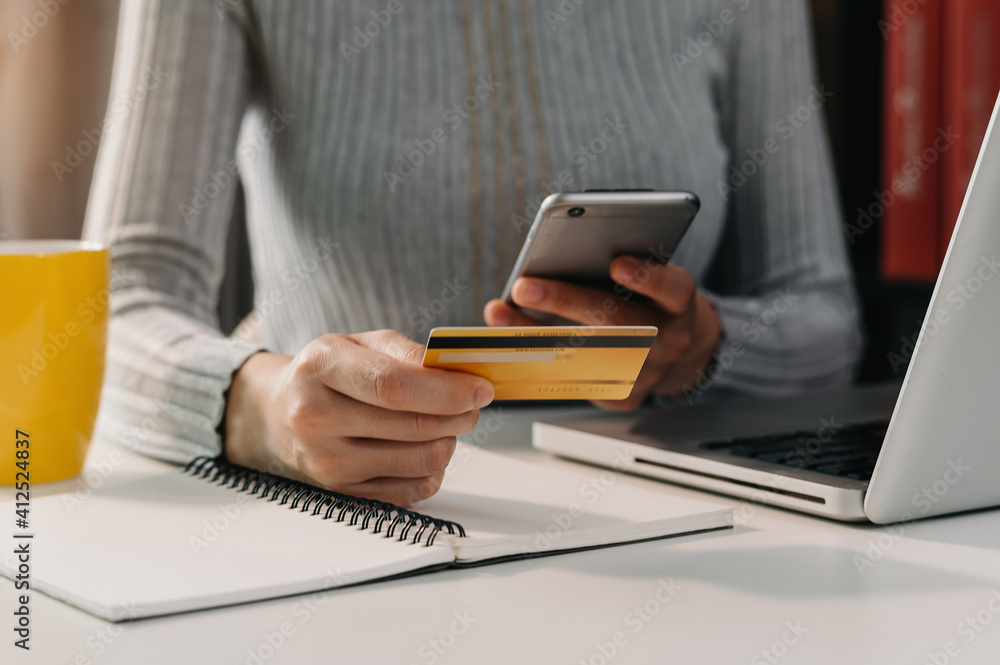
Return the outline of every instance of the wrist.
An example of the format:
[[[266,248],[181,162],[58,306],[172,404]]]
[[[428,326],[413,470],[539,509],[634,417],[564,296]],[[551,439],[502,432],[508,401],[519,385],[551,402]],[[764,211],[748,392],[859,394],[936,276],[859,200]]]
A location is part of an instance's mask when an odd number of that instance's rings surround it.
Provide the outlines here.
[[[709,370],[716,352],[722,341],[723,332],[720,318],[713,304],[699,293],[694,304],[695,312],[691,335],[692,342],[681,359],[666,368],[661,380],[653,389],[654,395],[661,398],[669,398],[682,394],[687,389],[698,384]]]
[[[695,329],[693,339],[693,354],[694,364],[697,369],[703,372],[709,367],[722,341],[723,332],[720,318],[714,304],[700,293],[696,297],[696,304]]]
[[[282,395],[282,374],[291,361],[291,357],[267,352],[260,352],[250,357],[235,374],[227,396],[223,448],[223,455],[234,463],[258,469],[268,469],[278,458],[275,443],[275,418],[284,402]]]

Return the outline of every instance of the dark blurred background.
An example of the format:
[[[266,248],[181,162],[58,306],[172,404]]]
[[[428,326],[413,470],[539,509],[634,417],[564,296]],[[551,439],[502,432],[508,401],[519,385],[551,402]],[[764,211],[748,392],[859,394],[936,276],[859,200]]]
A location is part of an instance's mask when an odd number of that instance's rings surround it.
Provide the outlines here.
[[[879,26],[884,10],[883,3],[875,0],[811,0],[820,81],[835,93],[826,106],[827,118],[845,218],[853,221],[856,209],[871,205],[875,192],[882,190],[883,57],[886,43]],[[905,368],[897,364],[894,370],[888,359],[889,353],[900,353],[903,337],[912,338],[924,316],[933,283],[887,281],[881,277],[879,266],[881,234],[866,233],[856,238],[850,249],[858,287],[864,306],[864,318],[868,336],[868,347],[858,374],[861,381],[901,379]]]
[[[0,237],[79,237],[95,155],[89,155],[60,183],[54,175],[51,163],[66,160],[66,146],[78,142],[82,132],[99,126],[107,103],[117,15],[117,0],[91,0],[60,5],[59,12],[47,18],[45,28],[15,51],[11,44],[0,50],[0,220]],[[878,26],[885,7],[877,0],[811,0],[820,80],[835,93],[826,110],[845,215],[871,203],[874,192],[881,190],[881,167],[884,37]],[[902,377],[902,368],[889,365],[888,353],[900,351],[902,337],[913,337],[930,296],[931,284],[884,281],[879,273],[880,232],[868,232],[859,237],[850,249],[864,308],[869,345],[858,375],[862,382]],[[247,288],[238,288],[237,283],[250,279],[244,230],[236,223],[233,233],[230,270],[219,309],[224,327],[230,330],[251,304]],[[3,0],[0,4],[0,34],[21,33],[24,17],[36,14],[39,5],[33,0]]]

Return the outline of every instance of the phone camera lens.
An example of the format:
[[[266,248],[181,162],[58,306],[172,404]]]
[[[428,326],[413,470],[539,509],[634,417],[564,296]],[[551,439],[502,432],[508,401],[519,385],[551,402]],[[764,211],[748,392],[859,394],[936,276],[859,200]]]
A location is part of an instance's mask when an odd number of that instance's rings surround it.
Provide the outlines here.
[[[573,217],[579,217],[585,214],[585,209],[581,207],[572,207],[567,212],[568,216]]]

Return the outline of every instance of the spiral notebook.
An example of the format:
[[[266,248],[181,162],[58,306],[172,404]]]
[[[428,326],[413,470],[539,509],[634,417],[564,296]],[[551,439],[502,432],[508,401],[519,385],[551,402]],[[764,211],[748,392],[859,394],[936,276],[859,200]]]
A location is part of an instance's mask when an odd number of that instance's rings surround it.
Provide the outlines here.
[[[79,501],[57,495],[31,502],[32,530],[37,535],[31,561],[32,588],[111,621],[137,619],[317,591],[456,566],[475,566],[497,561],[620,544],[726,527],[732,524],[732,508],[673,497],[651,482],[639,487],[621,482],[614,473],[566,463],[555,468],[503,456],[460,443],[440,491],[433,497],[410,508],[347,496],[208,458],[198,458],[185,469],[101,489]],[[15,577],[18,565],[9,554],[0,564],[0,575]]]

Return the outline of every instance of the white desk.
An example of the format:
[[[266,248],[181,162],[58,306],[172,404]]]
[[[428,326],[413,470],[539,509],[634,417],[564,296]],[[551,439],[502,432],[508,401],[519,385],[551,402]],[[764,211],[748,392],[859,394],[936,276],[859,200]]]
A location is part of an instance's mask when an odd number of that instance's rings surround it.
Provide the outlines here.
[[[408,579],[115,626],[33,591],[32,651],[28,655],[12,646],[13,584],[0,579],[0,663],[151,665],[155,664],[394,663],[650,663],[930,663],[928,652],[938,653],[936,663],[1000,663],[1000,510],[909,524],[901,530],[842,524],[743,503],[735,530],[458,571],[446,571]],[[529,421],[553,411],[520,410],[484,442],[485,447],[518,456],[531,456],[546,464],[563,464],[529,449]],[[89,468],[97,468],[117,451],[125,457],[103,483],[118,483],[169,467],[98,443],[90,453]],[[740,501],[656,483],[667,494],[699,497],[739,505]],[[80,487],[78,480],[33,488],[34,497]],[[859,574],[856,561],[867,561],[868,554],[879,560]],[[944,652],[949,640],[960,650],[955,657]],[[662,582],[675,585],[673,595],[661,590],[656,601]],[[0,499],[11,499],[13,492],[4,487]],[[633,611],[647,605],[645,620]],[[621,482],[652,483],[627,476]]]

